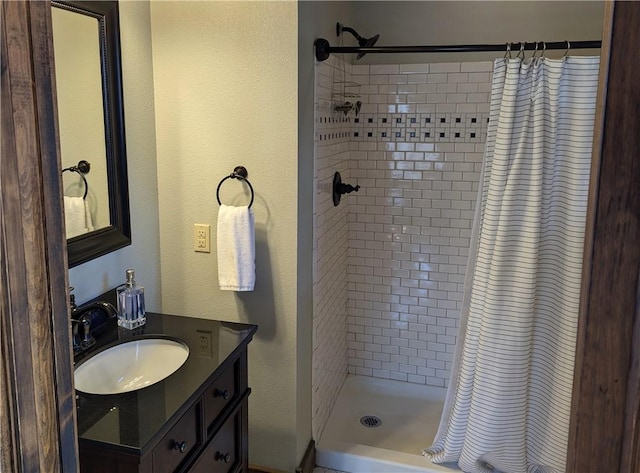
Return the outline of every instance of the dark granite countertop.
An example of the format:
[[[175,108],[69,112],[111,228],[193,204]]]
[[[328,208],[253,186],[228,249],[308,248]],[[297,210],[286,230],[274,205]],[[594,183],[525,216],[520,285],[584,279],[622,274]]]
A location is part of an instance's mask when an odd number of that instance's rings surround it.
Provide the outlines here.
[[[165,434],[169,427],[168,420],[179,418],[187,409],[192,400],[201,395],[206,381],[222,372],[237,353],[246,348],[258,326],[187,317],[147,313],[146,325],[132,331],[117,327],[115,318],[107,323],[102,332],[96,335],[97,344],[91,350],[76,357],[76,366],[96,353],[109,347],[130,340],[160,335],[178,338],[186,343],[190,350],[188,359],[177,371],[158,383],[136,391],[114,395],[94,395],[76,391],[78,435],[80,447],[84,443],[98,444],[102,447],[143,455]],[[200,345],[201,335],[211,339],[210,347]]]

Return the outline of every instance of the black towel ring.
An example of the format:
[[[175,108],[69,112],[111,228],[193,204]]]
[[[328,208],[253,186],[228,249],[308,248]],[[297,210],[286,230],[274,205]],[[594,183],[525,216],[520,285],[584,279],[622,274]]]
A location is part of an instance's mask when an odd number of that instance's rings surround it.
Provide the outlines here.
[[[223,178],[220,182],[217,187],[216,194],[217,200],[219,205],[222,205],[219,194],[220,189],[224,181],[228,179],[238,179],[244,181],[249,186],[251,193],[251,199],[248,207],[251,208],[254,200],[254,191],[252,186],[248,179],[248,172],[245,167],[241,166],[237,166],[231,174]]]
[[[90,163],[85,160],[80,160],[77,165],[62,169],[62,173],[69,171],[74,172],[79,174],[83,181],[85,186],[85,192],[84,190],[83,200],[86,200],[89,188],[88,183],[85,177],[85,174],[89,173],[90,169]]]

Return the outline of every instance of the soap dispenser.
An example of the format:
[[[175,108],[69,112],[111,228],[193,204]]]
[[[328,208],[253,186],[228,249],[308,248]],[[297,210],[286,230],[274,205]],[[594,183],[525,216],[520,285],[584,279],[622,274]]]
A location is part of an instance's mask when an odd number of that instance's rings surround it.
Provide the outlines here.
[[[146,320],[145,314],[144,287],[136,284],[134,277],[134,270],[129,268],[126,272],[126,283],[120,286],[116,289],[117,293],[118,315],[118,325],[127,329],[134,329],[145,324]]]

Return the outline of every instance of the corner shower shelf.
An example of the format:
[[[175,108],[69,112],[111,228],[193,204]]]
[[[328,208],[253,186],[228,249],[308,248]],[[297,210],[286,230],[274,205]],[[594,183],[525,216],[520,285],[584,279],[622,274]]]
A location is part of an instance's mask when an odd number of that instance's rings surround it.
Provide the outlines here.
[[[360,84],[355,82],[349,81],[334,81],[333,84],[336,88],[340,88],[343,90],[340,92],[332,92],[332,100],[338,100],[350,98],[360,98],[359,90],[361,86]]]

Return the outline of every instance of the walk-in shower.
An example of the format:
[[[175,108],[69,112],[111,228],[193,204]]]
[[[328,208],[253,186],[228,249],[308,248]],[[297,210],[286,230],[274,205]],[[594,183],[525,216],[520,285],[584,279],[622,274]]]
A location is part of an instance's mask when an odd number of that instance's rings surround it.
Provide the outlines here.
[[[430,444],[437,429],[452,368],[483,155],[487,131],[493,62],[476,62],[366,65],[346,63],[337,53],[359,53],[358,48],[332,47],[316,40],[316,100],[315,306],[314,319],[313,428],[318,450],[318,465],[353,472],[400,471],[451,472],[452,465],[431,465],[421,454]],[[358,117],[334,113],[332,86],[339,81],[358,83],[362,106]],[[331,205],[330,182],[336,170],[361,190],[348,196],[338,208]],[[364,48],[366,52],[414,52],[439,47],[451,52],[463,47],[475,51],[506,50],[506,45],[475,45],[471,46],[395,47]],[[544,47],[542,42],[512,45],[515,54]],[[571,49],[599,47],[599,42],[571,42]],[[567,42],[546,43],[546,49],[567,49]]]
[[[338,54],[316,66],[316,294],[314,352],[314,436],[318,445],[318,464],[348,471],[425,471],[427,463],[421,453],[435,434],[444,399],[452,360],[472,223],[487,125],[491,68],[491,62],[396,65],[349,65]],[[362,108],[358,117],[334,113],[332,85],[339,79],[358,83]],[[349,183],[360,186],[359,192],[346,195],[336,208],[329,193],[336,170]],[[383,421],[379,427],[364,427],[359,420],[365,416],[377,416]]]

